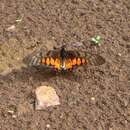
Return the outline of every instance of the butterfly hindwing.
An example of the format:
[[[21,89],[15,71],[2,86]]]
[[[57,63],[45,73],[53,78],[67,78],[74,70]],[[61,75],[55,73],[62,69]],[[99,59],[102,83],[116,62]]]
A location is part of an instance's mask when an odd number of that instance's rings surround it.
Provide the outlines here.
[[[80,53],[76,51],[66,51],[66,56],[64,61],[65,67],[67,70],[72,70],[72,69],[77,67],[86,63],[86,59],[83,57],[81,57]]]

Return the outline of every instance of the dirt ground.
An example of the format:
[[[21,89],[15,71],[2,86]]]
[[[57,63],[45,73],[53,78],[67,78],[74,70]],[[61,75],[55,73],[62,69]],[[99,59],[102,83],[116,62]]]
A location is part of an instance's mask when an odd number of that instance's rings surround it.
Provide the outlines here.
[[[48,130],[46,129],[55,130],[130,130],[130,0],[1,0],[0,3],[0,130]],[[63,75],[59,74],[56,75],[49,72],[40,71],[31,67],[29,67],[25,64],[23,59],[35,51],[41,48],[46,48],[46,51],[64,44],[80,44],[84,43],[82,48],[77,47],[77,49],[85,50],[86,51],[99,54],[104,57],[106,61],[104,65],[98,66],[80,67],[73,73]],[[47,84],[53,87],[60,98],[60,106],[50,107],[42,111],[38,111],[34,110],[34,91],[38,86]],[[91,46],[90,39],[96,35],[100,35],[102,38],[102,42],[101,46]],[[13,111],[14,116],[8,111]]]

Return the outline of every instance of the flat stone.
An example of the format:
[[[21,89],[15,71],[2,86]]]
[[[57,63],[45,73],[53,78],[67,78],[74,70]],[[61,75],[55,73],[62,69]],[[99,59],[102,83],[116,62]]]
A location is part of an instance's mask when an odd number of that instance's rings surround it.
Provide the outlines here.
[[[49,86],[41,86],[39,87],[35,90],[36,97],[35,106],[36,111],[37,110],[41,110],[46,108],[50,106],[60,105],[58,104],[60,104],[58,95],[57,95],[55,90],[53,90],[55,89]]]

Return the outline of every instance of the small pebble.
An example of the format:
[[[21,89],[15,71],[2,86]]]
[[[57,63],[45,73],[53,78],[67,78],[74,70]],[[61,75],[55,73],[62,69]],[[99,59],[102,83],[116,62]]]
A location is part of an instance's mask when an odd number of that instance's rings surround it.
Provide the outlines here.
[[[60,116],[61,120],[62,119],[64,115],[63,116],[63,112]]]
[[[15,59],[20,60],[20,58],[18,57]]]
[[[129,121],[125,120],[125,124],[129,123],[127,122]]]
[[[90,98],[92,99],[90,100],[95,101],[95,98],[93,97]]]
[[[10,114],[14,114],[14,111],[12,110],[8,110],[9,115]]]
[[[12,118],[16,118],[16,115],[12,115]]]
[[[121,56],[121,53],[118,53],[118,56]]]
[[[47,124],[46,127],[49,128],[50,128],[50,124]]]
[[[11,25],[11,26],[7,28],[7,31],[14,31],[15,29],[15,25]]]
[[[16,118],[16,115],[14,115],[14,111],[12,110],[8,110],[8,113],[13,117],[11,118]]]

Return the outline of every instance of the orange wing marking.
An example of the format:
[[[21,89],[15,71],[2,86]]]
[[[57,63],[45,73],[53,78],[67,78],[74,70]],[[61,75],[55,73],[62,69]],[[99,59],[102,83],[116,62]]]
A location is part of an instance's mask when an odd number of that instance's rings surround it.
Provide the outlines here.
[[[46,58],[46,64],[49,65],[51,64],[49,63],[51,63],[49,58]]]
[[[51,65],[55,65],[55,62],[53,58],[51,58],[50,61]]]
[[[72,65],[76,65],[76,59],[75,57],[72,61]]]
[[[54,62],[54,68],[59,69],[60,69],[61,64],[60,63],[60,59],[56,58]]]
[[[79,58],[78,57],[76,63],[77,61],[77,65],[81,65],[81,59]]]
[[[46,63],[46,59],[44,57],[41,61],[42,64],[45,64]]]
[[[83,57],[81,60],[82,64],[85,64],[86,61]]]
[[[71,59],[66,59],[64,62],[66,70],[67,69],[72,69],[72,67],[73,63]]]

